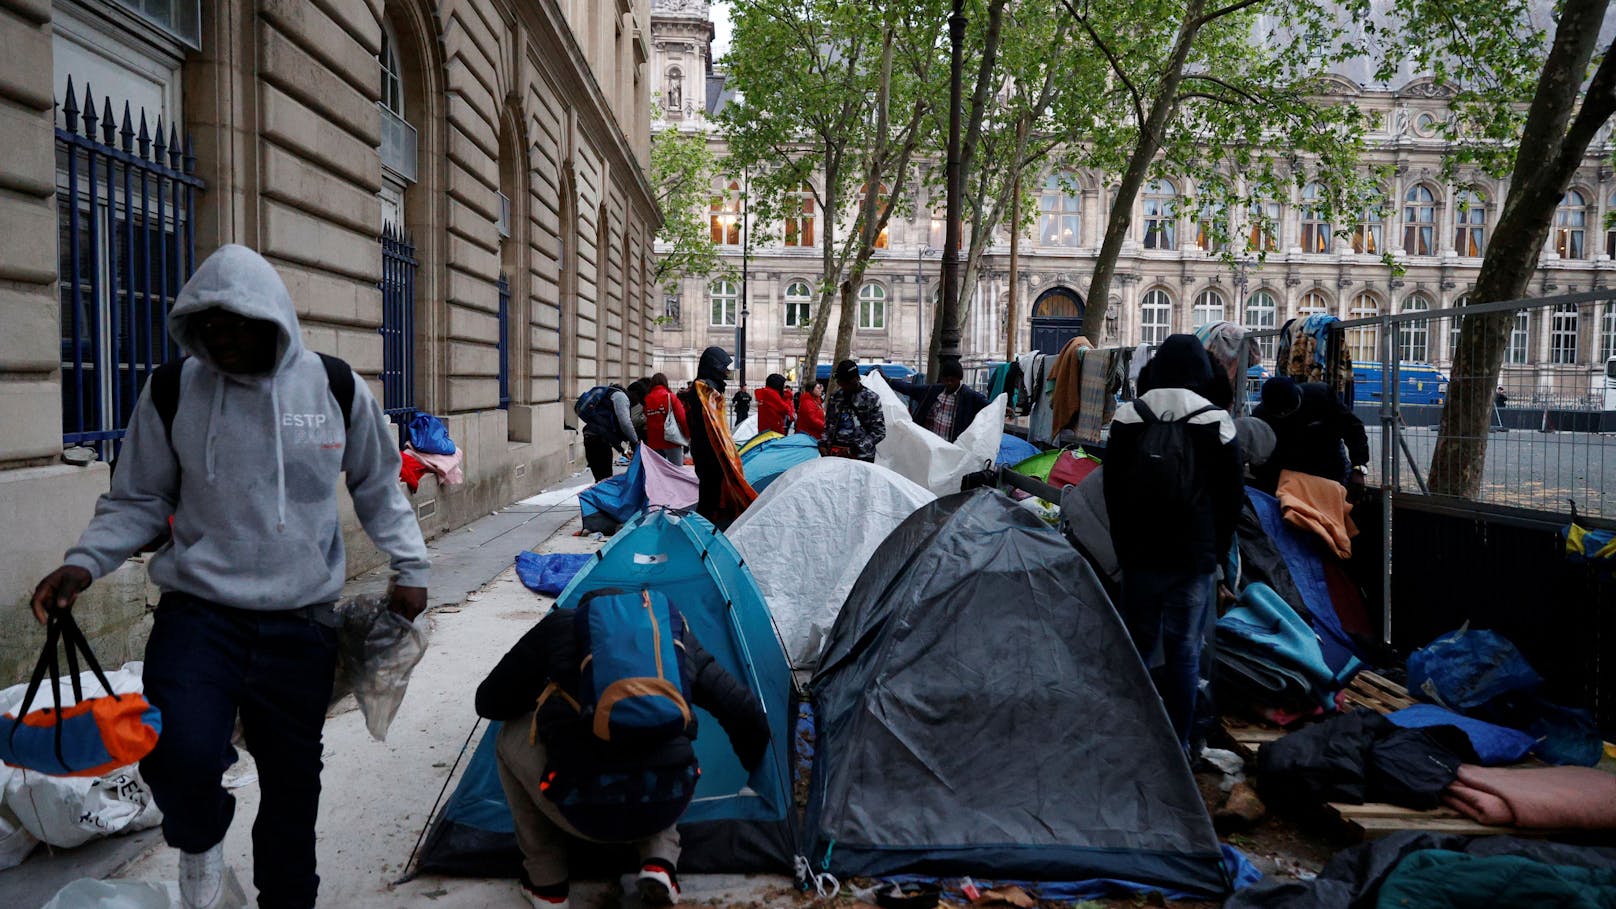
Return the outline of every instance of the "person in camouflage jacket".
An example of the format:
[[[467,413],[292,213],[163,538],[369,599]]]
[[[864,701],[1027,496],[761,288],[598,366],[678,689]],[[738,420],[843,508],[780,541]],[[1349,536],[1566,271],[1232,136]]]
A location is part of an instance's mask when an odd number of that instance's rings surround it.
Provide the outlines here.
[[[827,398],[825,409],[825,434],[819,450],[827,456],[847,457],[874,463],[876,446],[887,436],[880,398],[862,384],[857,363],[852,360],[845,360],[838,364],[833,374],[837,388]]]

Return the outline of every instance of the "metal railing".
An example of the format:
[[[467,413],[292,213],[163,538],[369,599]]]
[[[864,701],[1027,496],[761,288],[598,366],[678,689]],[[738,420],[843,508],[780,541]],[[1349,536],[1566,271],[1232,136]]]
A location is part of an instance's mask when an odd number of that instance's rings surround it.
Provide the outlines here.
[[[498,409],[508,409],[510,402],[509,335],[510,286],[508,276],[502,273],[498,278]]]
[[[414,328],[415,322],[415,278],[418,262],[414,255],[414,243],[400,227],[389,224],[384,226],[380,240],[382,259],[382,321],[379,331],[383,338],[383,361],[381,377],[383,388],[383,406],[386,413],[400,423],[407,422],[415,412]]]
[[[196,160],[189,137],[182,144],[177,128],[158,117],[153,128],[142,109],[137,115],[126,101],[120,119],[105,95],[98,104],[87,84],[79,94],[70,77],[55,129],[63,421],[63,444],[93,447],[103,461],[113,459],[149,373],[179,351],[168,335],[168,313],[179,291],[194,269],[194,196],[204,183],[194,175]]]

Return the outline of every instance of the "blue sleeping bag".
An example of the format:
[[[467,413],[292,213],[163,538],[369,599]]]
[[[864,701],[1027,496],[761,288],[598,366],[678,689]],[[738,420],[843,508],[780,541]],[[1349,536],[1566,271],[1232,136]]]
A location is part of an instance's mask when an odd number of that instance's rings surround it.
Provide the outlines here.
[[[1407,728],[1421,728],[1437,726],[1452,726],[1458,728],[1467,736],[1481,763],[1486,767],[1512,764],[1523,759],[1533,747],[1535,739],[1529,734],[1462,715],[1432,704],[1422,703],[1388,714],[1387,718],[1396,725]]]
[[[1264,530],[1279,551],[1311,615],[1313,628],[1318,633],[1324,658],[1333,671],[1340,673],[1356,655],[1356,645],[1342,627],[1330,596],[1322,559],[1315,545],[1283,521],[1281,506],[1278,499],[1252,487],[1247,487],[1247,494]]]

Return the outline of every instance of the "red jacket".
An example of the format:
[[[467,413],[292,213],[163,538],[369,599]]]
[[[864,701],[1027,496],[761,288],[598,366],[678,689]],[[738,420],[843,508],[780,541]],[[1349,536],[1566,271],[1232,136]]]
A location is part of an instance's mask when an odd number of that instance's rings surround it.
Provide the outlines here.
[[[778,392],[772,388],[765,386],[758,389],[755,398],[758,409],[758,429],[760,433],[772,431],[784,435],[787,431],[787,424],[796,417],[790,394]]]
[[[800,396],[796,428],[797,432],[809,435],[816,439],[823,439],[825,432],[825,415],[822,403],[816,395],[805,391]]]
[[[646,418],[646,444],[650,447],[658,450],[676,447],[664,438],[664,429],[666,415],[671,407],[680,430],[689,438],[690,432],[683,403],[668,388],[657,386],[648,391],[644,403],[644,410]]]

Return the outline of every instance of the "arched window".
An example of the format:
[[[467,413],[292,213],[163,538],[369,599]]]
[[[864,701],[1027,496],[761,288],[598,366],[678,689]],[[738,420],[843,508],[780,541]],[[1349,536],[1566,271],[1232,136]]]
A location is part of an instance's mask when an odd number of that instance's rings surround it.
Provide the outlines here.
[[[1384,226],[1386,203],[1384,190],[1379,190],[1377,198],[1370,203],[1359,215],[1357,223],[1354,228],[1352,243],[1353,251],[1358,254],[1381,255],[1384,250]]]
[[[1455,249],[1461,257],[1482,257],[1486,243],[1486,220],[1487,216],[1485,196],[1474,190],[1467,189],[1457,192],[1455,213],[1456,225]]]
[[[1171,328],[1172,301],[1167,291],[1157,288],[1149,291],[1144,296],[1141,311],[1141,341],[1146,344],[1159,345],[1169,336]]]
[[[739,297],[735,283],[725,280],[719,280],[710,284],[710,326],[736,326]]]
[[[1147,184],[1144,196],[1143,240],[1145,249],[1174,249],[1176,244],[1176,206],[1177,187],[1171,180],[1157,179]]]
[[[742,225],[741,188],[739,182],[734,180],[722,181],[722,187],[711,199],[709,216],[711,241],[714,245],[725,246],[740,246],[742,241]]]
[[[784,235],[784,245],[792,247],[812,247],[816,245],[815,215],[815,196],[812,186],[806,182],[799,185],[787,194],[785,201],[786,211]]]
[[[1429,361],[1429,332],[1428,321],[1423,319],[1399,323],[1399,359],[1404,362],[1425,363]],[[1401,311],[1405,313],[1429,311],[1430,307],[1429,301],[1417,294],[1406,297],[1401,306]]]
[[[1045,178],[1039,201],[1040,215],[1039,235],[1041,245],[1051,247],[1076,248],[1080,243],[1081,199],[1079,195],[1067,188],[1070,179],[1054,173]]]
[[[1276,299],[1269,290],[1257,290],[1250,294],[1246,302],[1244,326],[1251,331],[1272,331],[1278,327],[1278,307]],[[1275,355],[1277,340],[1274,336],[1259,338],[1259,343],[1264,359],[1270,359]]]
[[[1575,365],[1579,360],[1578,351],[1579,313],[1576,304],[1565,303],[1557,306],[1552,315],[1550,342],[1550,363],[1558,365]]]
[[[1207,289],[1198,294],[1193,307],[1192,316],[1193,326],[1198,327],[1225,319],[1225,300],[1217,290]]]
[[[785,324],[789,327],[807,327],[811,320],[812,291],[807,283],[799,281],[790,284],[785,293]]]
[[[1333,248],[1332,228],[1327,219],[1325,208],[1326,197],[1323,187],[1315,182],[1310,182],[1302,189],[1301,228],[1301,247],[1304,253],[1330,253]]]
[[[1572,189],[1566,192],[1556,212],[1555,250],[1562,259],[1586,259],[1586,249],[1585,242],[1588,214],[1585,197],[1578,190]]]
[[[1515,314],[1506,354],[1506,362],[1513,365],[1523,365],[1527,363],[1529,346],[1530,330],[1530,313],[1523,310]]]
[[[885,289],[880,285],[872,282],[864,285],[859,292],[859,312],[858,329],[884,329],[887,294]]]
[[[1347,329],[1346,338],[1349,354],[1355,362],[1367,362],[1379,360],[1378,339],[1378,327],[1373,325]],[[1347,314],[1347,321],[1373,318],[1379,316],[1379,304],[1377,299],[1370,293],[1359,293],[1352,301]]]
[[[1209,253],[1222,253],[1228,249],[1228,238],[1230,231],[1225,200],[1227,187],[1215,180],[1201,185],[1201,200],[1197,215],[1196,243],[1198,248]]]
[[[881,183],[874,211],[878,224],[890,207],[889,187]],[[874,249],[887,249],[889,244],[889,227],[883,225],[874,242]],[[862,212],[863,197],[869,192],[868,183],[860,187],[859,194],[860,211]],[[855,223],[855,231],[862,231],[862,224]]]
[[[380,66],[381,102],[383,109],[401,119],[405,117],[404,106],[404,93],[402,69],[397,52],[396,40],[393,35],[391,27],[384,23],[382,31],[381,50],[378,58]]]
[[[1277,250],[1277,231],[1281,214],[1281,205],[1276,201],[1253,201],[1248,208],[1248,251],[1273,252]]]
[[[1422,183],[1411,186],[1405,195],[1404,219],[1405,225],[1404,252],[1409,255],[1430,256],[1437,254],[1435,246],[1437,201],[1435,193],[1430,187]]]
[[[1312,315],[1327,314],[1331,311],[1329,299],[1324,293],[1318,290],[1313,290],[1303,294],[1298,305],[1298,316],[1304,319]]]

